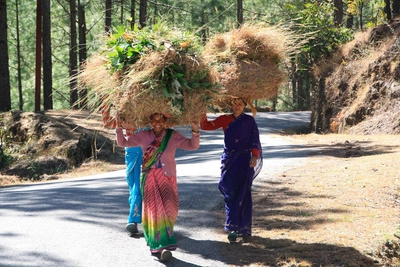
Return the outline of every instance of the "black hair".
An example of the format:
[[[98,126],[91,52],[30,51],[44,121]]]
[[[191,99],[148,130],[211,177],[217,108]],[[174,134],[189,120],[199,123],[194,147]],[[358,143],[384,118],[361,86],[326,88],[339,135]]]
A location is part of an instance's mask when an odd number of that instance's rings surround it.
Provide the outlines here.
[[[166,120],[167,122],[167,118],[164,114],[160,113],[154,113],[150,115],[149,119],[152,120],[153,120],[153,116],[155,115],[159,115],[163,117],[165,122]]]
[[[233,104],[233,102],[237,99],[241,100],[242,102],[243,100],[244,105],[247,106],[247,104],[246,100],[242,97],[234,97],[233,99],[232,97],[231,104]]]

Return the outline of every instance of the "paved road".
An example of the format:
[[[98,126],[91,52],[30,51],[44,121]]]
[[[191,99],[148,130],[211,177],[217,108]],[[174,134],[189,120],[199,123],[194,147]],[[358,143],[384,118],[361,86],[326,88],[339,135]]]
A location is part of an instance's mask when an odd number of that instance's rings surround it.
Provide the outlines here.
[[[214,233],[221,232],[222,225],[218,225],[208,211],[220,207],[222,199],[217,187],[219,170],[219,159],[223,145],[222,131],[202,132],[200,149],[194,152],[178,151],[177,155],[180,202],[180,209],[175,231],[179,247],[173,254],[174,258],[166,264],[161,263],[151,256],[143,237],[137,238],[129,237],[124,228],[126,223],[128,208],[128,193],[123,170],[94,176],[38,184],[0,188],[0,266],[61,266],[82,267],[183,266],[187,267],[202,266],[227,266],[231,264],[227,255],[218,255],[219,247],[226,244],[226,240],[222,240]],[[291,145],[283,142],[281,138],[271,137],[271,133],[285,129],[307,125],[310,119],[310,112],[296,112],[292,113],[259,113],[256,119],[259,125],[261,140],[263,147],[264,167],[253,186],[262,186],[261,182],[272,178],[284,170],[303,164],[307,151],[293,150]],[[190,135],[189,128],[179,128],[184,135]]]

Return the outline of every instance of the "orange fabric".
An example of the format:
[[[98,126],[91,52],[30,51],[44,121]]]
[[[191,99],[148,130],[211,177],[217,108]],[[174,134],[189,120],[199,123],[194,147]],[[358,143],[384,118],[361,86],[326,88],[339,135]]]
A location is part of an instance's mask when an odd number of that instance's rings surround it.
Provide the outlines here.
[[[108,107],[104,106],[101,109],[102,119],[105,127],[114,129],[115,127],[116,129],[117,124],[116,120],[114,118],[110,117],[110,112]]]

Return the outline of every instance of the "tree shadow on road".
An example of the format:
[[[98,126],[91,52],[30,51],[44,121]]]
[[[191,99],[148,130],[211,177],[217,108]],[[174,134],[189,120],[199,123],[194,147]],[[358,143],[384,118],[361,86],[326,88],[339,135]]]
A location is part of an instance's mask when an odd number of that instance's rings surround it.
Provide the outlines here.
[[[328,244],[314,243],[307,244],[303,243],[298,243],[288,239],[272,239],[253,236],[250,243],[237,242],[231,244],[227,242],[217,241],[198,241],[181,235],[180,249],[185,251],[189,254],[198,254],[203,256],[204,258],[222,262],[228,265],[239,266],[285,266],[284,263],[303,264],[302,266],[363,266],[367,267],[375,265],[373,261],[352,247],[337,246]],[[204,251],[204,248],[213,248],[218,251],[210,252],[210,250]],[[290,265],[294,267],[299,265]],[[191,244],[186,246],[190,242]]]

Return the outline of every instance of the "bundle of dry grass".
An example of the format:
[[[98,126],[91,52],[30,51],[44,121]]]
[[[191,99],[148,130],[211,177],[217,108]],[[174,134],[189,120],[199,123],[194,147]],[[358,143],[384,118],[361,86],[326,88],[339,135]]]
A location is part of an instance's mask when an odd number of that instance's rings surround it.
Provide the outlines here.
[[[213,75],[218,83],[226,89],[225,97],[243,97],[249,99],[267,99],[276,95],[280,86],[284,80],[285,74],[280,65],[293,46],[290,35],[285,31],[277,27],[269,27],[262,24],[244,24],[239,29],[235,29],[229,32],[217,35],[207,43],[203,54],[206,59],[213,68]]]
[[[112,105],[112,88],[117,88],[119,83],[119,76],[117,72],[110,74],[110,71],[106,67],[107,62],[107,58],[98,54],[96,54],[90,58],[85,62],[76,78],[78,82],[78,88],[84,88],[89,87],[91,90],[88,101],[89,109],[95,109],[101,106],[108,106]]]
[[[91,109],[98,109],[103,106],[112,106],[115,112],[111,114],[111,118],[115,114],[124,119],[127,125],[134,128],[146,126],[149,122],[149,115],[159,112],[170,114],[169,125],[181,124],[186,126],[193,120],[199,120],[208,110],[208,106],[218,93],[218,88],[209,72],[209,68],[200,55],[200,42],[195,35],[169,28],[164,23],[140,30],[128,31],[124,30],[110,36],[107,40],[108,50],[101,52],[90,59],[78,76],[81,86],[89,87],[88,104]]]

